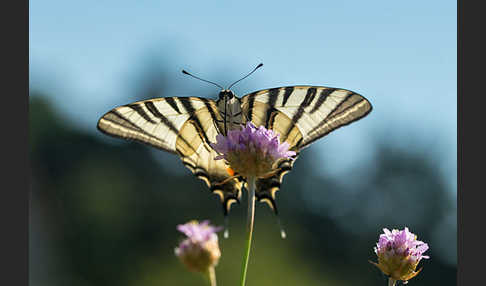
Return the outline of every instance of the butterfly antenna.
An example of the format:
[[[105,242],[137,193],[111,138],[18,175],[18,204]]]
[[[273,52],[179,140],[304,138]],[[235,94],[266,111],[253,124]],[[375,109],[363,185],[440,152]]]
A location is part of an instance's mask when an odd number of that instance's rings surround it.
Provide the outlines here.
[[[259,68],[263,66],[263,63],[258,64],[249,74],[248,74],[242,78],[233,83],[227,88],[228,90],[234,85],[244,79],[248,77],[249,76]]]
[[[218,86],[221,90],[225,89],[223,87],[213,82],[203,79],[193,75],[188,72],[184,70],[182,70],[182,73],[190,76],[202,81]]]

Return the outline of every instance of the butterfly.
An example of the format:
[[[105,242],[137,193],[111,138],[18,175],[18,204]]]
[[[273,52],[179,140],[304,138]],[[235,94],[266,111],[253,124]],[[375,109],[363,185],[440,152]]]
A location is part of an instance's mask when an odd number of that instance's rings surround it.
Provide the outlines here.
[[[219,195],[225,216],[229,213],[232,204],[239,201],[243,188],[246,184],[244,178],[228,174],[228,166],[224,161],[213,159],[218,155],[209,143],[215,143],[217,134],[226,135],[228,131],[237,128],[250,120],[255,126],[263,126],[274,131],[280,135],[280,141],[289,143],[289,150],[297,152],[293,158],[280,161],[273,176],[257,179],[255,196],[258,201],[267,203],[277,215],[278,211],[275,196],[281,185],[284,175],[290,171],[301,150],[336,129],[349,124],[362,118],[371,112],[372,106],[366,98],[350,90],[321,86],[290,86],[265,89],[250,93],[240,98],[229,89],[235,82],[227,90],[218,85],[221,89],[217,100],[199,97],[169,97],[144,100],[117,107],[104,114],[98,121],[97,128],[108,135],[125,139],[138,141],[179,156],[183,164],[198,178],[204,181],[212,193]],[[260,64],[245,78],[262,65]]]

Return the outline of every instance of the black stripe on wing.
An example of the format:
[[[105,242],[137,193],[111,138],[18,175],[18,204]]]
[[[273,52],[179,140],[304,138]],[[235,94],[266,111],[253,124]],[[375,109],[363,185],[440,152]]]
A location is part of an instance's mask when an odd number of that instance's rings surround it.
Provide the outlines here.
[[[164,125],[177,136],[179,130],[175,126],[172,121],[169,120],[166,116],[162,114],[152,101],[145,101],[139,104],[135,104],[127,105],[132,109],[136,110],[136,112],[140,114],[144,113],[144,119],[149,119],[152,124],[162,124]],[[160,123],[158,123],[150,119],[151,118],[142,110],[141,104],[143,104],[148,111],[156,118],[160,119]],[[172,104],[169,104],[175,111],[177,107],[178,113],[181,113],[178,109],[174,98],[168,98],[165,99],[165,102],[169,102],[169,99]],[[183,138],[181,138],[189,147],[190,145],[192,149],[195,153],[195,151],[189,143]]]
[[[159,112],[159,111],[152,102],[148,101],[147,100],[144,104],[145,106],[149,111],[151,113],[156,117],[160,119],[162,123],[168,127],[171,131],[177,134],[178,132],[177,128],[174,126],[172,122],[167,119],[168,118]]]
[[[284,87],[285,91],[283,97],[283,101],[282,106],[285,106],[290,96],[294,90],[294,86]]]
[[[265,127],[269,128],[268,127],[270,123],[271,117],[271,115],[275,110],[276,112],[275,105],[277,101],[280,89],[281,88],[273,88],[268,91],[269,95],[268,101],[267,104],[266,116],[264,117],[266,118]]]
[[[165,100],[178,114],[182,114],[182,113],[179,108],[176,102],[174,97],[166,97]]]
[[[315,104],[310,112],[311,114],[314,113],[319,110],[319,109],[325,101],[330,94],[336,90],[336,88],[330,88],[326,89],[322,89],[319,95],[319,97]]]
[[[364,117],[369,114],[372,110],[372,106],[367,99],[355,93],[351,92],[348,96],[333,109],[326,118],[325,118],[308,133],[313,136],[314,136],[311,140],[307,141],[304,146],[301,146],[302,149],[307,146],[326,135],[335,130],[342,127],[350,124]],[[330,122],[343,115],[343,121],[336,124],[333,127]],[[354,111],[358,114],[351,114],[351,112],[355,107],[357,108],[361,107],[362,111],[358,109]],[[322,128],[325,126],[329,128],[326,131],[322,132]],[[345,105],[351,101],[356,100],[348,106]],[[321,129],[320,134],[313,135]]]
[[[255,95],[256,93],[249,95],[248,98],[248,110],[249,110],[247,119],[248,121],[252,121],[253,116],[253,112],[252,112],[254,107],[255,99]]]
[[[110,136],[127,140],[139,142],[171,153],[175,153],[175,152],[166,148],[162,147],[162,145],[167,145],[166,141],[147,132],[126,117],[122,114],[115,110],[112,110],[107,113],[99,120],[97,125],[97,129],[103,133]],[[129,132],[136,132],[153,139],[154,140],[163,143],[159,145],[148,141],[145,141],[139,138],[132,136],[127,135]],[[117,127],[109,127],[112,129],[121,128],[127,130],[123,131],[127,134],[119,134],[115,133],[109,129],[101,127],[104,121],[109,122],[107,123]],[[119,120],[109,119],[111,114]]]
[[[139,104],[128,104],[130,105],[125,105],[135,111],[141,117],[147,121],[153,124],[156,124],[156,122],[152,120]]]
[[[306,107],[310,106],[316,95],[317,91],[316,87],[311,87],[307,89],[307,92],[303,100],[299,106],[297,111],[291,119],[293,125],[289,125],[289,127],[286,132],[283,136],[282,139],[287,138],[291,131],[302,116],[304,115]]]
[[[187,113],[191,114],[191,117],[187,120],[192,120],[194,123],[199,135],[202,141],[207,143],[208,146],[210,142],[205,132],[201,122],[199,118],[195,112],[196,110],[190,100],[185,100],[182,98],[180,98],[180,101],[185,109]]]
[[[219,134],[221,131],[218,125],[218,122],[222,122],[222,120],[218,119],[218,116],[214,109],[214,101],[204,98],[202,98],[202,100],[205,106],[208,110],[210,114],[212,120],[215,127]]]

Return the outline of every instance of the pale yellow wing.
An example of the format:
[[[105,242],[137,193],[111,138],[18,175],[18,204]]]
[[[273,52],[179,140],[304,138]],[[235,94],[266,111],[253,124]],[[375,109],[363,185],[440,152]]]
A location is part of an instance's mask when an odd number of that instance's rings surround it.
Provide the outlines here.
[[[303,148],[332,131],[338,128],[349,124],[367,115],[372,109],[370,102],[362,96],[354,92],[344,89],[315,86],[289,86],[262,90],[254,92],[245,96],[241,99],[243,113],[248,121],[252,121],[257,126],[264,126],[280,134],[281,141],[287,141],[290,145],[290,149],[298,153]],[[276,175],[269,178],[258,180],[256,194],[258,199],[267,203],[277,212],[275,201],[275,194],[279,189],[284,175],[291,170],[295,160],[283,160]]]

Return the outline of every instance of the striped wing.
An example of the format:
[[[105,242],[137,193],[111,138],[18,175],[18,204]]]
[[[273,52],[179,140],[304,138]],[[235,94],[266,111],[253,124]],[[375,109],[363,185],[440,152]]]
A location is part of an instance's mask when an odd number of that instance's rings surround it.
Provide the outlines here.
[[[340,127],[351,123],[365,116],[373,109],[367,98],[348,90],[328,87],[306,86],[291,86],[262,90],[247,95],[241,98],[243,114],[257,126],[264,126],[280,134],[280,140],[290,143],[290,149],[296,152],[297,156],[301,149],[308,146],[313,142]],[[288,159],[280,162],[277,173],[270,178],[258,180],[256,194],[258,200],[267,203],[277,214],[277,209],[275,201],[275,194],[279,189],[284,175],[291,170],[295,160]]]
[[[227,214],[232,203],[239,202],[243,182],[238,178],[230,179],[224,160],[213,160],[218,154],[210,147],[209,142],[216,142],[216,135],[220,132],[216,122],[222,120],[214,101],[205,98],[189,97],[168,97],[137,102],[115,108],[101,117],[98,123],[98,129],[109,135],[126,139],[138,141],[172,153],[178,154],[186,167],[190,169],[194,175],[204,181],[212,191],[220,196],[225,214]]]

